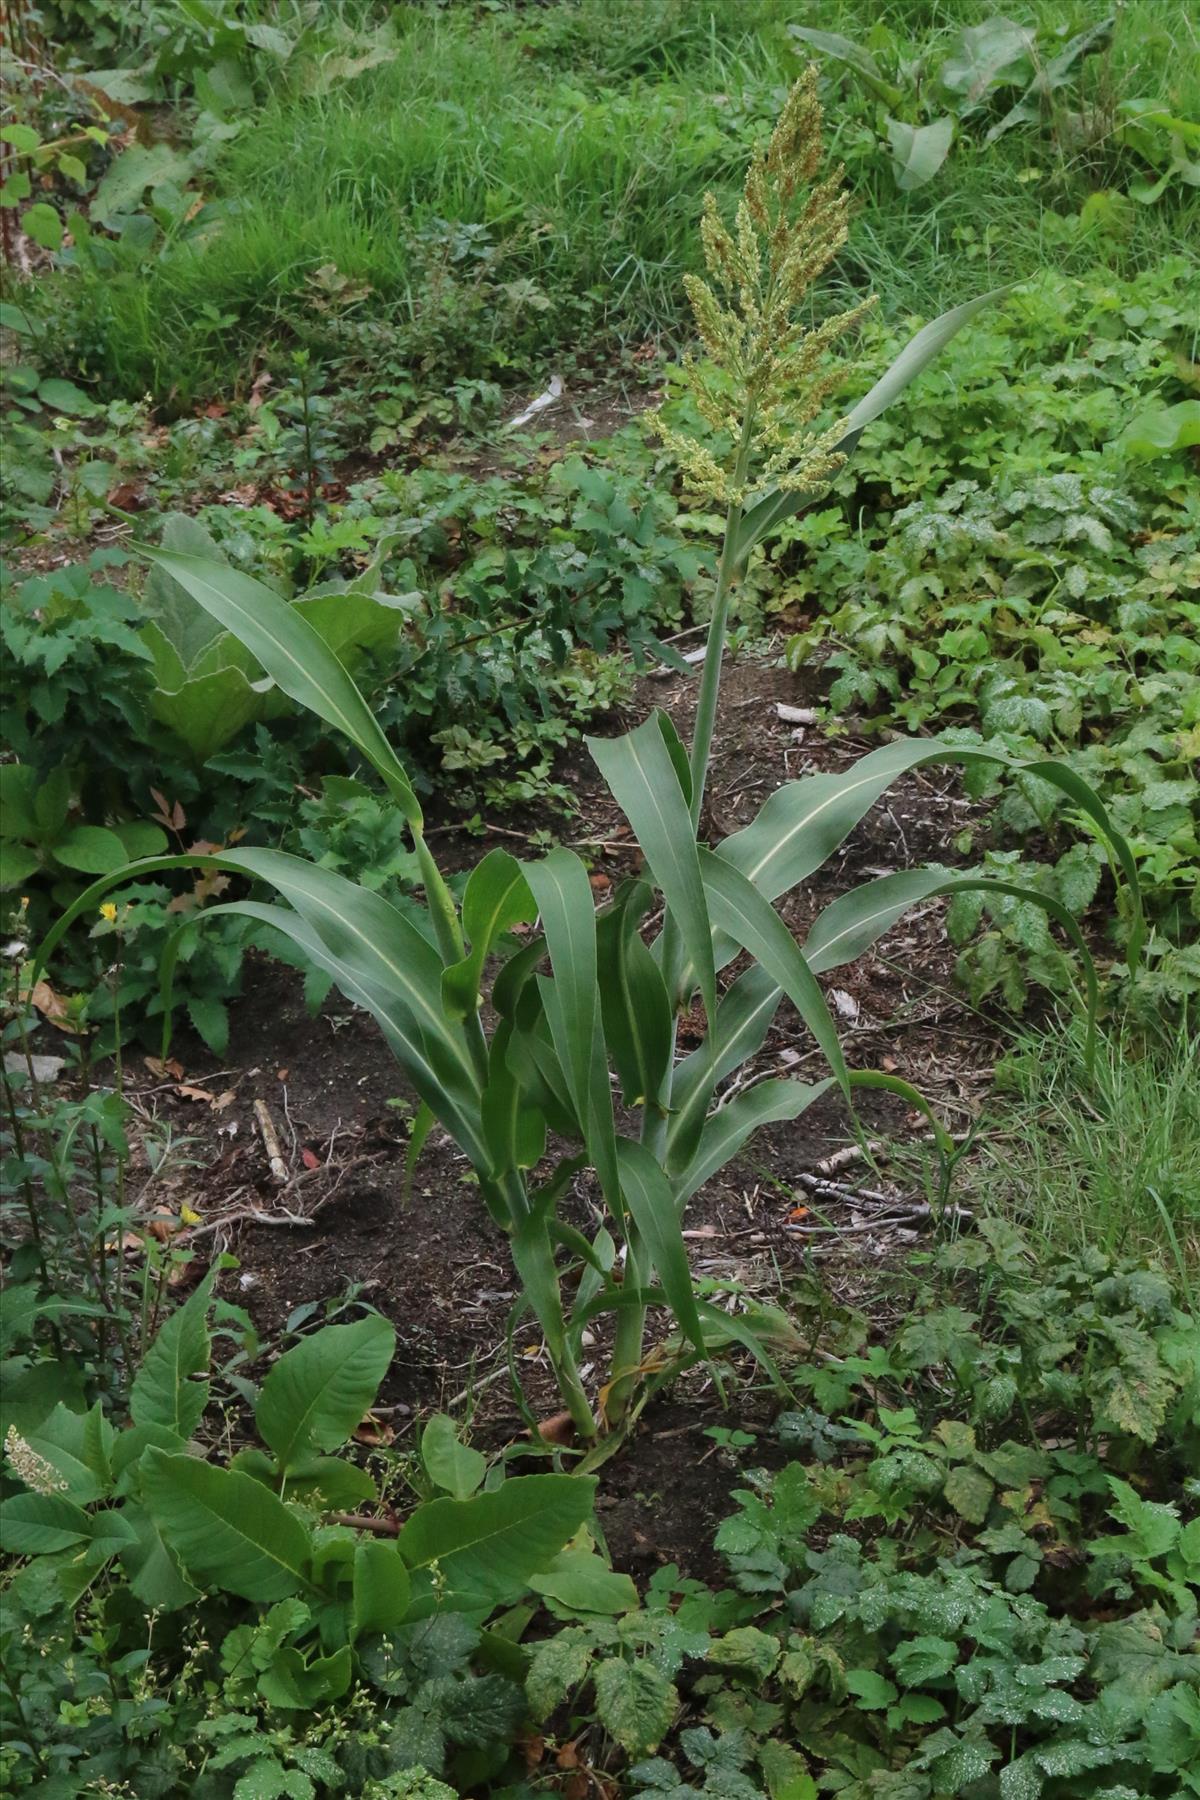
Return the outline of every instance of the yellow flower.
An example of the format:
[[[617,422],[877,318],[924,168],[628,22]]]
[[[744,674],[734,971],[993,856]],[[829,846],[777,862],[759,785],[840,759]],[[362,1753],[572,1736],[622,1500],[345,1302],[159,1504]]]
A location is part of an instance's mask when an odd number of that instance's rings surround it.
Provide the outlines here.
[[[189,1227],[201,1224],[202,1215],[186,1205],[182,1205],[180,1212],[180,1218],[183,1225]]]
[[[99,909],[100,916],[109,923],[115,923],[117,916],[117,908],[115,904],[110,902],[102,903]]]

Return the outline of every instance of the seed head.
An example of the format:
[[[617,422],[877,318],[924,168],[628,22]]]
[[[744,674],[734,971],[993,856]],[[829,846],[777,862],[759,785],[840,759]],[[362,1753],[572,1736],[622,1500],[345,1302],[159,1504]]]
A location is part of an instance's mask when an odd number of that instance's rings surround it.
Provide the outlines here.
[[[5,1454],[13,1472],[31,1491],[44,1496],[51,1496],[66,1491],[69,1484],[46,1458],[42,1457],[10,1424],[4,1439]]]
[[[800,301],[846,243],[848,202],[839,165],[817,180],[824,154],[816,67],[811,65],[794,85],[767,147],[753,156],[732,231],[721,218],[714,196],[706,195],[700,229],[708,280],[689,274],[684,283],[699,336],[709,361],[727,377],[720,394],[696,362],[684,361],[684,380],[703,419],[729,446],[723,453],[664,426],[663,440],[679,462],[688,487],[725,505],[742,503],[752,487],[773,486],[799,491],[826,484],[845,459],[835,448],[845,427],[841,421],[817,433],[806,430],[847,374],[848,364],[828,361],[833,344],[860,321],[875,300],[871,297],[808,331],[796,319]]]

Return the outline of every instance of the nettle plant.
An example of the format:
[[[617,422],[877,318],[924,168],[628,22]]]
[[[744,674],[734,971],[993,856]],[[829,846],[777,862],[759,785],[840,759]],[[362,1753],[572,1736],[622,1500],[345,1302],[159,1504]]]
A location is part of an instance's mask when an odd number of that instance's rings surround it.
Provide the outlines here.
[[[815,776],[780,787],[749,826],[711,848],[698,839],[732,593],[758,541],[820,494],[872,421],[986,299],[961,306],[921,331],[849,417],[825,428],[817,416],[844,373],[828,354],[866,309],[861,305],[808,331],[796,319],[801,299],[846,240],[847,199],[837,170],[821,178],[821,118],[811,69],[794,89],[768,146],[753,159],[732,234],[708,202],[702,228],[710,281],[689,280],[690,302],[715,374],[689,365],[691,391],[726,454],[668,433],[692,486],[725,506],[727,519],[690,753],[661,711],[621,738],[588,740],[592,754],[637,839],[645,864],[597,913],[584,861],[564,847],[528,863],[495,849],[470,873],[459,908],[427,845],[418,798],[377,721],[337,657],[299,613],[264,586],[223,564],[160,549],[142,552],[245,645],[280,688],[346,735],[382,778],[412,837],[427,909],[408,913],[330,870],[270,849],[234,849],[201,860],[274,890],[277,901],[245,897],[217,907],[275,925],[378,1022],[421,1103],[412,1150],[439,1124],[469,1160],[488,1211],[504,1231],[576,1431],[593,1458],[664,1377],[738,1339],[770,1362],[752,1322],[708,1305],[692,1281],[681,1226],[688,1201],[765,1122],[795,1119],[826,1090],[886,1086],[927,1111],[916,1091],[894,1076],[849,1070],[817,977],[862,954],[912,905],[969,885],[1007,891],[1005,884],[933,868],[886,875],[832,903],[799,947],[771,902],[811,877],[898,776],[931,760],[1003,760],[1002,755],[927,738],[889,743],[841,774]],[[830,1072],[812,1085],[785,1078],[730,1083],[759,1050],[785,996],[817,1042]],[[1090,788],[1061,763],[1012,761],[1056,787],[1106,847],[1134,920],[1130,956],[1138,954],[1140,905],[1131,855]],[[595,1408],[578,1371],[584,1329],[606,1310],[616,1314],[610,1365]],[[562,1198],[586,1174],[602,1204],[590,1237],[561,1215]],[[1027,891],[1077,944],[1094,1013],[1097,980],[1076,922],[1055,900]],[[707,1023],[700,1047],[676,1059],[676,1023],[698,997]],[[647,1314],[664,1305],[675,1316],[676,1337],[647,1356]],[[49,936],[42,956],[111,882],[92,886]],[[152,872],[196,859],[154,857],[123,870]],[[743,952],[749,960],[726,987],[717,978]],[[513,926],[541,926],[514,948]],[[662,919],[649,942],[644,921]]]

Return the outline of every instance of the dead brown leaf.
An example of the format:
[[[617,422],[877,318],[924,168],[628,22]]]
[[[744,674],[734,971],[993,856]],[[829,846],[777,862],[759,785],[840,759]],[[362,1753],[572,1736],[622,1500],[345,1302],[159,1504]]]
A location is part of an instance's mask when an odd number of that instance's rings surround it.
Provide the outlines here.
[[[369,1412],[353,1433],[353,1440],[369,1447],[386,1447],[394,1441],[396,1433],[393,1427]]]
[[[175,1058],[164,1060],[150,1055],[143,1058],[144,1064],[150,1073],[161,1079],[169,1077],[175,1081],[181,1080],[184,1074],[183,1065]]]
[[[544,1420],[539,1422],[537,1429],[538,1436],[546,1443],[568,1444],[574,1438],[574,1428],[570,1413],[564,1410],[557,1413]]]
[[[70,1019],[67,999],[52,988],[49,982],[44,979],[37,982],[28,993],[28,1000],[52,1024],[65,1031],[73,1031],[78,1029]]]

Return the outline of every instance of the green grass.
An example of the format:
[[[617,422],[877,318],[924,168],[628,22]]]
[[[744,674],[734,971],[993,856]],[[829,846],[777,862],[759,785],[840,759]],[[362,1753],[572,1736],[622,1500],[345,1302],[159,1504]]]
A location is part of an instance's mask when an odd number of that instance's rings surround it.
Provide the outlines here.
[[[472,8],[402,11],[404,44],[397,58],[323,94],[282,87],[228,148],[209,179],[225,215],[213,236],[171,242],[153,261],[81,280],[86,352],[112,391],[180,399],[244,382],[253,359],[298,336],[327,341],[326,326],[313,312],[307,278],[327,263],[372,290],[361,310],[436,378],[498,370],[522,379],[564,352],[686,333],[679,276],[697,260],[696,213],[706,188],[733,200],[751,142],[766,132],[801,61],[787,23],[829,24],[825,8],[779,0],[586,0],[483,16]],[[1072,222],[1089,194],[1114,182],[1113,159],[1103,145],[1068,155],[1035,129],[1012,132],[987,151],[963,140],[929,188],[900,195],[876,144],[874,111],[853,76],[826,62],[829,129],[862,204],[839,276],[845,287],[875,286],[891,312],[936,311],[967,293],[1053,264],[1077,271],[1105,262],[1127,273],[1157,260],[1186,230],[1186,216],[1169,196],[1153,208],[1126,203],[1085,231]],[[1175,0],[1139,0],[1122,13],[1112,51],[1088,61],[1084,89],[1097,103],[1113,93],[1165,95],[1178,109],[1200,111],[1195,34]],[[874,43],[890,28],[916,49],[990,13],[989,6],[893,4],[883,15],[855,0],[838,11],[838,30]],[[1096,17],[1081,5],[1012,8],[1025,19],[1072,32]]]
[[[995,1114],[985,1135],[983,1161],[975,1176],[975,1203],[1014,1219],[1051,1251],[1093,1244],[1113,1254],[1159,1253],[1173,1258],[1185,1276],[1200,1269],[1200,1039],[1186,1019],[1151,1041],[1113,1031],[1101,1035],[1092,1076],[1083,1065],[1081,1029],[1049,1025],[1022,1033],[1001,1068]]]

